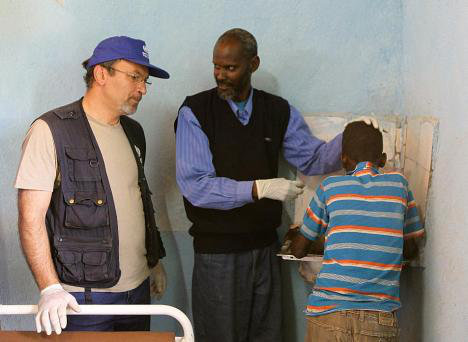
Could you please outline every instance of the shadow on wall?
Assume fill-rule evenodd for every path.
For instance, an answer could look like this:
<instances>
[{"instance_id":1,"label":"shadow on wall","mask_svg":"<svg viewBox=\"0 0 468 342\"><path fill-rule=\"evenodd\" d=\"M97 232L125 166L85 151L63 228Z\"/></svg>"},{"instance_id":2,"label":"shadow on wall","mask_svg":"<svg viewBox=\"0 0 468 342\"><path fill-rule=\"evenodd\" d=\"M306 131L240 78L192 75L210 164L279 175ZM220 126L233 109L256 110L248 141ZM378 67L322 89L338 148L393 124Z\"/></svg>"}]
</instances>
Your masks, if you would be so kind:
<instances>
[{"instance_id":1,"label":"shadow on wall","mask_svg":"<svg viewBox=\"0 0 468 342\"><path fill-rule=\"evenodd\" d=\"M174 227L179 221L172 216L180 214L185 217L185 212L181 213L174 209L174 203L175 196L180 197L175 178L175 137L173 129L173 121L178 108L166 108L160 117L164 120L157 123L165 128L156 128L152 130L144 129L147 136L147 155L159 153L158 158L153 158L152 163L145 166L147 176L151 175L151 182L156 219L166 251L166 256L163 261L167 276L167 287L166 292L160 301L153 300L152 304L163 304L172 306L182 310L191 320L191 305L189 297L191 285L191 279L193 256L191 242L186 229L181 231L180 227ZM180 337L183 333L177 321L170 317L158 316L153 318L151 327L153 331L173 331ZM149 134L160 131L164 134L148 139Z\"/></svg>"},{"instance_id":2,"label":"shadow on wall","mask_svg":"<svg viewBox=\"0 0 468 342\"><path fill-rule=\"evenodd\" d=\"M402 270L400 281L400 297L403 308L397 311L401 331L400 338L405 341L413 341L415 342L422 341L422 333L423 329L422 314L424 309L423 296L423 276L424 268L420 267L407 267Z\"/></svg>"},{"instance_id":3,"label":"shadow on wall","mask_svg":"<svg viewBox=\"0 0 468 342\"><path fill-rule=\"evenodd\" d=\"M175 135L173 125L179 108L172 107L170 108L165 108L164 112L160 117L158 122L153 122L154 125L159 125L163 127L155 127L152 129L145 128L145 132L147 143L147 162L153 154L158 156L152 159L152 164L145 164L145 171L146 175L150 180L150 187L152 187L153 199L157 216L156 218L160 228L164 230L172 230L170 214L172 210L167 206L172 204L167 202L168 196L178 191L175 178L176 173L175 166ZM155 132L161 132L155 137L151 137Z\"/></svg>"},{"instance_id":4,"label":"shadow on wall","mask_svg":"<svg viewBox=\"0 0 468 342\"><path fill-rule=\"evenodd\" d=\"M275 95L279 95L278 92L279 88L277 80L275 76L261 68L261 66L260 65L260 69L253 74L252 80L253 86L257 89L266 91Z\"/></svg>"},{"instance_id":5,"label":"shadow on wall","mask_svg":"<svg viewBox=\"0 0 468 342\"><path fill-rule=\"evenodd\" d=\"M303 319L302 311L297 309L304 303L307 294L297 291L297 287L301 288L303 284L302 282L297 283L297 264L295 263L286 262L280 259L282 284L282 311L283 315L282 319L283 333L283 341L299 341L304 340L300 338L302 327L301 323ZM287 202L284 206L282 218L282 224L278 229L278 236L281 244L282 240L293 221L293 215L294 211L290 209Z\"/></svg>"},{"instance_id":6,"label":"shadow on wall","mask_svg":"<svg viewBox=\"0 0 468 342\"><path fill-rule=\"evenodd\" d=\"M305 331L303 308L309 291L299 275L297 263L285 261L280 259L282 284L282 309L283 315L282 319L283 333L283 341L301 341L304 339ZM294 223L294 209L295 205L294 201L286 201L283 205L282 223L278 230L278 237L281 245L283 239L291 224ZM279 177L283 177L289 179L296 179L296 170L287 163L281 155L279 163Z\"/></svg>"},{"instance_id":7,"label":"shadow on wall","mask_svg":"<svg viewBox=\"0 0 468 342\"><path fill-rule=\"evenodd\" d=\"M296 296L305 297L306 295L300 291L296 291L298 287L302 289L303 283L297 281L297 265L290 263L285 263L280 260L281 269L282 291L282 311L283 341L298 341L303 340L299 337L304 335L300 322L303 318L302 310L299 309L302 303L301 298L297 299L298 303L296 303ZM279 85L275 76L264 69L260 65L260 69L253 75L252 80L253 87L270 93L279 96ZM294 206L293 202L286 202L283 206L282 224L277 230L280 243L293 221L294 217ZM278 174L279 177L284 177L290 179L295 179L295 171L286 161L282 156L280 156Z\"/></svg>"},{"instance_id":8,"label":"shadow on wall","mask_svg":"<svg viewBox=\"0 0 468 342\"><path fill-rule=\"evenodd\" d=\"M185 269L183 260L184 259L183 251L192 247L184 245L178 238L176 234L186 234L188 233L170 232L162 232L162 237L167 255L162 261L166 270L167 278L167 289L161 300L152 299L152 304L160 304L169 305L177 308L184 312L192 322L190 299L189 301L190 284L187 285L191 278L191 265ZM151 331L170 331L175 332L177 337L183 335L183 331L177 321L170 317L164 316L155 316L152 318ZM190 276L184 274L190 272Z\"/></svg>"},{"instance_id":9,"label":"shadow on wall","mask_svg":"<svg viewBox=\"0 0 468 342\"><path fill-rule=\"evenodd\" d=\"M5 234L6 229L0 229L0 304L7 304L10 297L9 294L9 287L7 282L8 276L7 260L8 260L6 247L5 244L6 239ZM7 318L0 316L0 329L1 331L3 326L5 325L1 322ZM1 216L0 218L0 223L3 223ZM4 223L0 226L4 227Z\"/></svg>"}]
</instances>

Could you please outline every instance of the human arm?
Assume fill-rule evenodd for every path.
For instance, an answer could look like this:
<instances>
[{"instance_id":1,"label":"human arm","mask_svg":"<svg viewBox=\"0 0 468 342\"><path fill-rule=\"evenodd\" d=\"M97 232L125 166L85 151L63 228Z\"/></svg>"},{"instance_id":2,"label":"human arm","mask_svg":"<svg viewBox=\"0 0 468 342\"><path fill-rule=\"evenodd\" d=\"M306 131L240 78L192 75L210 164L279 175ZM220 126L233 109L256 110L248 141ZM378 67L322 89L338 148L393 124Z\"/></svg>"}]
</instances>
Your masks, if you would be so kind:
<instances>
[{"instance_id":1,"label":"human arm","mask_svg":"<svg viewBox=\"0 0 468 342\"><path fill-rule=\"evenodd\" d=\"M292 240L291 247L291 254L300 259L301 258L305 257L308 253L309 248L312 243L312 241L308 239L303 235L298 232L294 236Z\"/></svg>"},{"instance_id":2,"label":"human arm","mask_svg":"<svg viewBox=\"0 0 468 342\"><path fill-rule=\"evenodd\" d=\"M176 179L182 194L194 205L199 207L226 210L235 208L265 197L280 200L295 198L302 190L303 186L301 182L287 180L283 178L253 181L238 181L225 177L218 177L212 161L213 157L209 145L208 139L190 108L184 106L179 111L176 134Z\"/></svg>"},{"instance_id":3,"label":"human arm","mask_svg":"<svg viewBox=\"0 0 468 342\"><path fill-rule=\"evenodd\" d=\"M404 260L410 260L415 258L418 256L419 250L418 244L420 240L424 237L425 231L422 225L414 197L410 189L408 192L407 207L405 217L403 250L403 256Z\"/></svg>"},{"instance_id":4,"label":"human arm","mask_svg":"<svg viewBox=\"0 0 468 342\"><path fill-rule=\"evenodd\" d=\"M59 335L62 329L66 327L67 322L66 315L66 310L68 306L76 311L80 310L75 298L63 289L60 284L52 260L48 237L45 224L45 218L51 197L51 193L47 191L35 190L28 190L18 189L18 215L19 234L23 252L40 291L41 291L41 297L38 306L38 312L36 316L36 327L38 334L44 329L49 336L53 330Z\"/></svg>"},{"instance_id":5,"label":"human arm","mask_svg":"<svg viewBox=\"0 0 468 342\"><path fill-rule=\"evenodd\" d=\"M48 335L54 330L59 334L66 325L66 309L68 305L77 312L79 308L74 298L61 288L52 260L48 236L45 224L46 213L50 202L57 171L55 148L50 130L45 122L38 119L32 126L25 139L22 149L22 155L15 182L15 186L18 190L18 225L21 244L27 262L32 272L41 293L36 318L36 325L37 333L44 329Z\"/></svg>"},{"instance_id":6,"label":"human arm","mask_svg":"<svg viewBox=\"0 0 468 342\"><path fill-rule=\"evenodd\" d=\"M404 239L403 250L403 259L406 260L411 260L417 257L417 256L419 252L418 241L421 237L413 237L415 238L410 238Z\"/></svg>"},{"instance_id":7,"label":"human arm","mask_svg":"<svg viewBox=\"0 0 468 342\"><path fill-rule=\"evenodd\" d=\"M18 226L21 245L27 262L32 272L39 289L39 291L51 285L59 282L52 260L49 242L45 224L45 218L51 197L51 192L47 191L18 189Z\"/></svg>"},{"instance_id":8,"label":"human arm","mask_svg":"<svg viewBox=\"0 0 468 342\"><path fill-rule=\"evenodd\" d=\"M176 180L183 195L194 205L199 207L226 210L242 206L253 201L252 196L252 189L253 181L237 181L224 177L217 177L214 166L212 161L213 157L209 147L208 139L195 116L189 107L184 106L179 111L176 135Z\"/></svg>"},{"instance_id":9,"label":"human arm","mask_svg":"<svg viewBox=\"0 0 468 342\"><path fill-rule=\"evenodd\" d=\"M287 129L283 141L283 154L285 158L290 164L294 166L305 175L314 175L330 173L341 169L341 154L342 134L339 134L328 143L313 136L303 117L295 107L290 106L290 116Z\"/></svg>"},{"instance_id":10,"label":"human arm","mask_svg":"<svg viewBox=\"0 0 468 342\"><path fill-rule=\"evenodd\" d=\"M18 189L18 226L20 239L24 254L38 286L40 291L48 286L59 282L52 260L47 232L45 224L45 218L50 202L57 170L55 147L50 129L44 121L38 119L31 127L24 140L22 147L22 153L17 175L14 186Z\"/></svg>"},{"instance_id":11,"label":"human arm","mask_svg":"<svg viewBox=\"0 0 468 342\"><path fill-rule=\"evenodd\" d=\"M297 234L293 237L291 245L291 251L294 256L298 258L304 257L309 251L313 242L316 251L322 251L321 242L317 243L318 237L324 234L328 225L328 214L325 203L325 195L322 184L320 184L309 204L304 215L303 222Z\"/></svg>"}]
</instances>

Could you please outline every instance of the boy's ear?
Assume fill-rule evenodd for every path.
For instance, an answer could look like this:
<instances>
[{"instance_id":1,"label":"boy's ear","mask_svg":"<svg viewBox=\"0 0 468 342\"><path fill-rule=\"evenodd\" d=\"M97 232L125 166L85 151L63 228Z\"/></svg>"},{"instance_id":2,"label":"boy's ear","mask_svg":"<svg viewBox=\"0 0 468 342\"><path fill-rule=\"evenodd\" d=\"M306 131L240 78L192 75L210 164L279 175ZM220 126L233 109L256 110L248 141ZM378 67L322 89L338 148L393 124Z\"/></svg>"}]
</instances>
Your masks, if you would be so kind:
<instances>
[{"instance_id":1,"label":"boy's ear","mask_svg":"<svg viewBox=\"0 0 468 342\"><path fill-rule=\"evenodd\" d=\"M342 154L341 159L343 168L347 171L347 172L355 169L357 164L354 160L351 159L348 155L344 154Z\"/></svg>"},{"instance_id":2,"label":"boy's ear","mask_svg":"<svg viewBox=\"0 0 468 342\"><path fill-rule=\"evenodd\" d=\"M386 153L382 153L382 154L378 162L378 167L383 168L385 165L387 160L387 156Z\"/></svg>"}]
</instances>

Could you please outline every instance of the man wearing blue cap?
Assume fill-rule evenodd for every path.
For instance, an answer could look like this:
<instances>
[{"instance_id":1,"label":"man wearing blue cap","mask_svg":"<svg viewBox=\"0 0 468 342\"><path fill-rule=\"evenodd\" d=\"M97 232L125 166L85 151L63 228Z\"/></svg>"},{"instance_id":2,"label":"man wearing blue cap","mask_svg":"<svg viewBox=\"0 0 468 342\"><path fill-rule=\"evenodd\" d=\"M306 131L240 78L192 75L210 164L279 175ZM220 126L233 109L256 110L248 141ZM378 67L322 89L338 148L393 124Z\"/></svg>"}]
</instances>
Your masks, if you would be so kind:
<instances>
[{"instance_id":1,"label":"man wearing blue cap","mask_svg":"<svg viewBox=\"0 0 468 342\"><path fill-rule=\"evenodd\" d=\"M79 304L150 304L150 292L161 295L165 287L165 273L159 260L166 255L155 220L150 191L144 173L146 144L142 126L127 116L136 112L139 103L147 90L149 76L169 79L167 72L151 64L144 41L122 36L108 38L100 42L89 59L84 62L87 91L80 100L45 113L33 123L23 143L22 155L15 184L18 191L19 229L22 248L41 293L36 320L37 331L61 333L61 329L103 331L126 330L149 330L149 316L69 316L67 325L66 309L80 311Z\"/></svg>"}]
</instances>

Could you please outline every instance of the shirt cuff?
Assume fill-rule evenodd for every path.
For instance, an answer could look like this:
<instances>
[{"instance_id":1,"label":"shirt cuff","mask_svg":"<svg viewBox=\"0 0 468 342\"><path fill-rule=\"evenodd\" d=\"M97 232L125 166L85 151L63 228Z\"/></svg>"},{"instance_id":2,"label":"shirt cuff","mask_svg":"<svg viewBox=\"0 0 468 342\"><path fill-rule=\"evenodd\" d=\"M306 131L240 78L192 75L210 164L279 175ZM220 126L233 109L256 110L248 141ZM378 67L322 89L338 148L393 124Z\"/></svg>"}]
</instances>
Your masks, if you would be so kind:
<instances>
[{"instance_id":1,"label":"shirt cuff","mask_svg":"<svg viewBox=\"0 0 468 342\"><path fill-rule=\"evenodd\" d=\"M238 181L237 184L237 199L239 203L248 203L253 202L252 193L252 191L253 181Z\"/></svg>"}]
</instances>

